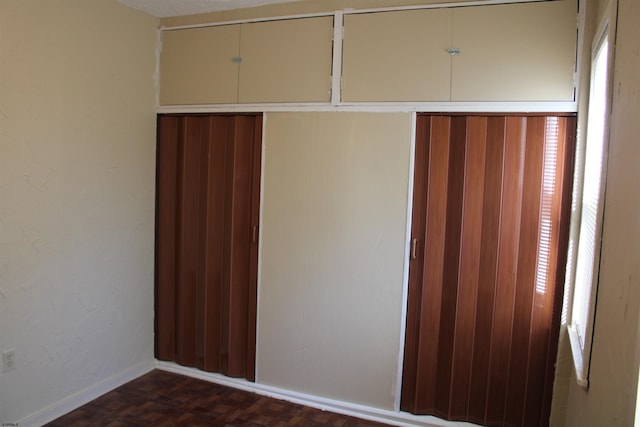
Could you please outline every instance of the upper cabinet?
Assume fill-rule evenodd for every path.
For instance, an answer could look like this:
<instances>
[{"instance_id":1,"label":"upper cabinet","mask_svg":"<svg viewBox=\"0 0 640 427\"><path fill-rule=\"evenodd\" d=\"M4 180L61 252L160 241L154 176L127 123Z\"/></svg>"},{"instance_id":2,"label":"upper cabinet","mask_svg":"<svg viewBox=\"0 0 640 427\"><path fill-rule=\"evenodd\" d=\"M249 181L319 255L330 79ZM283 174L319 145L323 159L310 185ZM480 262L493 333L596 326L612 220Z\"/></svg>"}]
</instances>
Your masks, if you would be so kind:
<instances>
[{"instance_id":1,"label":"upper cabinet","mask_svg":"<svg viewBox=\"0 0 640 427\"><path fill-rule=\"evenodd\" d=\"M346 102L357 101L361 102L374 101L448 101L450 97L451 58L446 52L451 43L452 9L433 9L344 15L343 67L342 72L342 99Z\"/></svg>"},{"instance_id":2,"label":"upper cabinet","mask_svg":"<svg viewBox=\"0 0 640 427\"><path fill-rule=\"evenodd\" d=\"M575 0L563 0L532 3L466 7L453 9L453 47L460 49L460 53L452 58L452 74L451 101L572 101L574 97L574 78L576 55L577 26L576 16L577 6Z\"/></svg>"},{"instance_id":3,"label":"upper cabinet","mask_svg":"<svg viewBox=\"0 0 640 427\"><path fill-rule=\"evenodd\" d=\"M342 84L342 98L343 102L394 101L418 101L427 102L450 101L548 101L573 101L576 40L576 0L559 0L514 4L490 5L375 13L345 16L344 25Z\"/></svg>"},{"instance_id":4,"label":"upper cabinet","mask_svg":"<svg viewBox=\"0 0 640 427\"><path fill-rule=\"evenodd\" d=\"M239 103L280 102L326 102L330 101L331 83L333 24L333 17L299 19L243 24L241 30L241 54L239 96Z\"/></svg>"},{"instance_id":5,"label":"upper cabinet","mask_svg":"<svg viewBox=\"0 0 640 427\"><path fill-rule=\"evenodd\" d=\"M329 102L330 96L333 25L333 17L321 17L172 30L163 32L162 50L160 64L160 105L283 102Z\"/></svg>"},{"instance_id":6,"label":"upper cabinet","mask_svg":"<svg viewBox=\"0 0 640 427\"><path fill-rule=\"evenodd\" d=\"M160 66L160 105L180 104L237 103L238 67L233 58L239 58L239 45L240 25L226 25L221 26L169 31L164 31L162 38L162 50Z\"/></svg>"},{"instance_id":7,"label":"upper cabinet","mask_svg":"<svg viewBox=\"0 0 640 427\"><path fill-rule=\"evenodd\" d=\"M577 0L549 0L544 1L447 7L443 5L412 9L340 12L337 21L343 23L343 36L334 38L334 15L215 25L208 27L164 30L160 63L160 104L164 106L179 105L279 103L321 103L338 106L353 103L410 102L437 103L456 102L505 102L574 103L574 85L577 33ZM332 82L341 86L332 96Z\"/></svg>"}]
</instances>

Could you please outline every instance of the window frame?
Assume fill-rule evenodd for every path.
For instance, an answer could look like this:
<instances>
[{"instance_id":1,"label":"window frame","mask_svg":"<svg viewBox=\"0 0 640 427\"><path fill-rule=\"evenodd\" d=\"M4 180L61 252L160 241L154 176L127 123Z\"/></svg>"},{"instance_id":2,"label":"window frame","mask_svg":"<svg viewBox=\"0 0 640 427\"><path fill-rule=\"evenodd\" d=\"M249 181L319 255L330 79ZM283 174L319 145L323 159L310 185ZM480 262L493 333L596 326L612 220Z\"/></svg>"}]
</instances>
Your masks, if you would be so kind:
<instances>
[{"instance_id":1,"label":"window frame","mask_svg":"<svg viewBox=\"0 0 640 427\"><path fill-rule=\"evenodd\" d=\"M583 284L586 288L586 293L589 297L587 305L585 318L581 319L585 327L584 343L582 342L574 316L574 307L577 303L575 299L577 260L582 219L586 151L589 135L582 141L577 142L582 145L578 149L580 154L576 161L573 203L575 211L572 220L572 231L569 258L566 281L569 285L567 288L570 293L566 310L568 317L567 327L576 375L577 384L587 390L589 386L589 374L593 335L594 330L601 257L600 257L603 234L603 226L606 191L606 183L608 156L610 137L610 123L612 94L613 68L615 45L615 20L614 10L609 2L592 40L590 52L590 68L589 95L593 92L595 77L595 64L605 42L607 43L606 63L605 100L602 135L602 157L599 196L596 217L596 224L594 232L594 251L592 261L592 279L590 284ZM587 132L588 134L591 109L591 104L587 103Z\"/></svg>"}]
</instances>

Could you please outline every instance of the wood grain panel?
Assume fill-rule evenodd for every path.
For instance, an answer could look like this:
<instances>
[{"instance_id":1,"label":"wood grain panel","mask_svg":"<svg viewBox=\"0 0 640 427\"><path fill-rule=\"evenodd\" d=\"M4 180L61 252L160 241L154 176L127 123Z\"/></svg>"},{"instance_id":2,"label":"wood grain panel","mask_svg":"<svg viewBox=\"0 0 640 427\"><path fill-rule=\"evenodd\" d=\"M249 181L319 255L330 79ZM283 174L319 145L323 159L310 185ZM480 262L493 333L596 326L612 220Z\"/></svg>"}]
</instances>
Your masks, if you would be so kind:
<instances>
[{"instance_id":1,"label":"wood grain panel","mask_svg":"<svg viewBox=\"0 0 640 427\"><path fill-rule=\"evenodd\" d=\"M422 268L414 268L413 265L423 265L425 254L425 241L424 237L426 226L426 215L413 216L411 234L413 238L411 244L410 270L408 288L408 311L412 313L419 313L421 307L424 271ZM425 212L427 205L428 173L428 166L430 162L430 153L429 146L425 142L430 140L431 128L431 120L419 120L416 124L416 133L413 210L417 212ZM420 333L420 316L416 315L407 319L406 330L406 347L404 365L401 409L407 411L417 406L416 397L416 378L418 354L418 345Z\"/></svg>"},{"instance_id":2,"label":"wood grain panel","mask_svg":"<svg viewBox=\"0 0 640 427\"><path fill-rule=\"evenodd\" d=\"M575 118L555 116L421 116L417 120L416 153L412 237L418 240L419 256L411 260L402 409L411 412L498 426L548 426L555 353L559 328L559 316L563 283L561 272L566 252Z\"/></svg>"},{"instance_id":3,"label":"wood grain panel","mask_svg":"<svg viewBox=\"0 0 640 427\"><path fill-rule=\"evenodd\" d=\"M466 117L451 117L449 153L448 184L445 197L446 201L446 226L444 232L444 255L442 267L443 272L442 281L442 291L437 372L436 386L437 390L435 402L437 414L441 415L438 411L445 407L448 414L451 389L451 377L454 337L456 330L456 304L458 293L458 287L450 285L457 283L459 269L450 267L459 265L460 259L461 226L462 218L464 174L466 127Z\"/></svg>"},{"instance_id":4,"label":"wood grain panel","mask_svg":"<svg viewBox=\"0 0 640 427\"><path fill-rule=\"evenodd\" d=\"M195 362L197 316L196 315L196 296L199 279L198 274L198 242L199 238L200 194L197 190L200 186L200 159L202 154L201 127L197 118L186 118L181 127L178 151L177 179L178 183L176 210L177 222L176 232L177 236L176 255L176 301L177 305L176 318L176 362L184 365L193 366Z\"/></svg>"},{"instance_id":5,"label":"wood grain panel","mask_svg":"<svg viewBox=\"0 0 640 427\"><path fill-rule=\"evenodd\" d=\"M199 115L183 116L168 115L159 117L158 212L156 296L159 309L156 313L156 358L221 373L254 380L256 285L250 281L257 279L257 240L252 239L252 226L259 221L259 189L262 116Z\"/></svg>"},{"instance_id":6,"label":"wood grain panel","mask_svg":"<svg viewBox=\"0 0 640 427\"><path fill-rule=\"evenodd\" d=\"M576 144L576 135L577 121L576 117L569 117L564 120L560 120L558 134L560 138L565 137L564 143L559 143L558 156L556 160L556 176L562 177L562 182L558 182L554 196L552 212L560 212L557 226L552 235L551 245L556 244L551 253L555 258L555 269L550 268L548 272L549 281L556 290L564 285L568 253L567 249L569 240L569 217L571 210L571 197ZM561 323L563 292L556 292L548 297L554 302L551 311L551 332L548 338L547 345L546 366L554 366L558 348L558 340L554 331L559 330ZM541 402L543 419L548 418L551 412L552 395L555 370L547 369L544 384L544 397ZM534 408L531 404L527 409Z\"/></svg>"},{"instance_id":7,"label":"wood grain panel","mask_svg":"<svg viewBox=\"0 0 640 427\"><path fill-rule=\"evenodd\" d=\"M424 278L422 282L429 285L423 287L420 316L420 332L418 344L418 377L425 380L416 383L416 392L417 406L426 411L435 411L435 401L437 393L437 371L438 341L432 338L439 336L441 317L441 303L442 295L445 231L447 218L446 209L448 180L450 117L437 117L432 120L430 138L440 142L427 147L430 151L428 170L427 208L426 225L421 238L425 248L423 261L424 269Z\"/></svg>"},{"instance_id":8,"label":"wood grain panel","mask_svg":"<svg viewBox=\"0 0 640 427\"><path fill-rule=\"evenodd\" d=\"M230 356L234 354L246 354L247 348L247 333L249 277L249 268L251 244L251 191L252 153L253 123L249 122L247 117L234 117L234 131L236 143L228 152L230 156L229 161L233 166L233 174L231 178L231 185L227 187L227 197L230 223L226 224L229 235L230 252L229 267L229 290L228 353L223 354L226 366L226 374L232 376L244 376L245 370L245 360Z\"/></svg>"},{"instance_id":9,"label":"wood grain panel","mask_svg":"<svg viewBox=\"0 0 640 427\"><path fill-rule=\"evenodd\" d=\"M208 118L208 130L209 150L204 158L208 163L206 189L208 196L206 203L206 211L207 219L204 232L206 246L204 256L205 275L204 315L204 333L203 340L205 352L202 369L209 371L222 371L221 360L218 356L221 352L224 327L219 325L220 312L224 309L223 299L224 275L225 270L224 266L225 242L224 238L226 213L224 203L220 203L224 196L229 174L232 169L226 160L227 141L233 138L233 134L229 130L228 119L223 116L213 116Z\"/></svg>"},{"instance_id":10,"label":"wood grain panel","mask_svg":"<svg viewBox=\"0 0 640 427\"><path fill-rule=\"evenodd\" d=\"M456 306L472 308L468 310L456 310L454 346L452 357L451 393L458 390L470 390L470 386L473 358L475 326L477 306L482 233L485 164L487 121L480 117L470 117L467 122L467 137L464 169L463 210L462 214L460 260L459 265L459 291ZM466 415L470 392L459 395L450 395L450 412L453 417L464 418Z\"/></svg>"},{"instance_id":11,"label":"wood grain panel","mask_svg":"<svg viewBox=\"0 0 640 427\"><path fill-rule=\"evenodd\" d=\"M172 142L178 140L178 130L179 120L175 118L168 118L164 120L158 120L158 132L157 167L156 187L163 189L157 193L156 202L156 242L162 241L166 244L156 246L155 257L155 273L156 281L155 304L155 330L165 331L160 335L156 334L155 345L155 355L162 360L173 360L175 353L175 284L176 212L176 172L177 144Z\"/></svg>"},{"instance_id":12,"label":"wood grain panel","mask_svg":"<svg viewBox=\"0 0 640 427\"><path fill-rule=\"evenodd\" d=\"M536 372L544 372L544 366L528 366L529 358L529 343L531 338L537 331L531 330L531 319L533 295L536 291L536 274L539 239L541 185L543 166L544 132L545 117L532 117L527 120L525 137L523 186L519 243L512 332L512 346L509 360L508 379L504 419L507 425L522 425L524 421L525 386L529 368ZM534 420L527 420L528 424Z\"/></svg>"},{"instance_id":13,"label":"wood grain panel","mask_svg":"<svg viewBox=\"0 0 640 427\"><path fill-rule=\"evenodd\" d=\"M517 270L517 260L519 245L520 210L522 193L522 166L524 149L524 117L506 117L504 149L501 210L499 215L500 221L495 302L493 317L488 389L486 414L488 424L501 423L504 412L508 375L509 354L511 346L512 326Z\"/></svg>"},{"instance_id":14,"label":"wood grain panel","mask_svg":"<svg viewBox=\"0 0 640 427\"><path fill-rule=\"evenodd\" d=\"M486 129L485 177L483 193L484 197L482 224L482 237L478 284L477 282L478 293L475 324L475 343L490 343L492 338L493 324L493 316L495 304L498 253L502 183L502 168L504 152L504 141L506 122L506 117L488 117ZM472 372L469 396L468 420L478 423L483 423L488 399L489 368L491 349L491 345L474 345Z\"/></svg>"}]
</instances>

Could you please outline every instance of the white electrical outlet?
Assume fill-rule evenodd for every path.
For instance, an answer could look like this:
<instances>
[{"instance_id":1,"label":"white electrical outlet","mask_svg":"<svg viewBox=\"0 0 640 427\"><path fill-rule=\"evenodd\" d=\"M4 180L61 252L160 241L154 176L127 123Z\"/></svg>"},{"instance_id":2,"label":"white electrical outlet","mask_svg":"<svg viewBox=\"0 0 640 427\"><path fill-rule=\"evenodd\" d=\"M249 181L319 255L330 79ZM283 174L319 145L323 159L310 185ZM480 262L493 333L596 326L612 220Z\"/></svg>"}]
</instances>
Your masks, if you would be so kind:
<instances>
[{"instance_id":1,"label":"white electrical outlet","mask_svg":"<svg viewBox=\"0 0 640 427\"><path fill-rule=\"evenodd\" d=\"M11 350L7 350L2 353L2 372L8 372L14 369L15 369L15 352L12 348Z\"/></svg>"}]
</instances>

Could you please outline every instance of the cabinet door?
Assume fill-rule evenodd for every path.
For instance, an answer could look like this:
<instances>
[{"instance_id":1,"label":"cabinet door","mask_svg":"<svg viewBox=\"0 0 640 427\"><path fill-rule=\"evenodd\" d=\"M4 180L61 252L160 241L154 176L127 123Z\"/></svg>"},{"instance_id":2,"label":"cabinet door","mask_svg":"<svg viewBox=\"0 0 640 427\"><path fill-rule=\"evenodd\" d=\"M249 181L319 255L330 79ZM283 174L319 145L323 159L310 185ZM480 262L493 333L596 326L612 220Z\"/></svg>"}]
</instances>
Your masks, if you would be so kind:
<instances>
[{"instance_id":1,"label":"cabinet door","mask_svg":"<svg viewBox=\"0 0 640 427\"><path fill-rule=\"evenodd\" d=\"M410 261L406 337L401 409L405 411L491 426L548 426L561 312L571 199L571 179L576 121L575 117L549 116L466 116L418 115L416 122L415 164L412 230L412 255Z\"/></svg>"},{"instance_id":2,"label":"cabinet door","mask_svg":"<svg viewBox=\"0 0 640 427\"><path fill-rule=\"evenodd\" d=\"M160 62L160 105L183 104L237 103L238 64L233 62L233 58L239 56L239 25L227 25L221 26L167 31L163 32L161 61Z\"/></svg>"},{"instance_id":3,"label":"cabinet door","mask_svg":"<svg viewBox=\"0 0 640 427\"><path fill-rule=\"evenodd\" d=\"M481 6L456 8L453 12L454 37L453 46L460 49L461 53L453 58L452 71L452 101L572 101L574 97L573 81L575 66L576 32L576 0L563 0L520 4Z\"/></svg>"},{"instance_id":4,"label":"cabinet door","mask_svg":"<svg viewBox=\"0 0 640 427\"><path fill-rule=\"evenodd\" d=\"M255 377L255 360L257 293L258 241L257 227L259 223L262 126L262 115L160 115L158 119L155 293L155 356L159 359L253 381Z\"/></svg>"},{"instance_id":5,"label":"cabinet door","mask_svg":"<svg viewBox=\"0 0 640 427\"><path fill-rule=\"evenodd\" d=\"M450 75L451 59L447 51L451 41L451 9L433 9L348 15L344 16L344 27L342 101L347 102L390 101L448 101L450 97Z\"/></svg>"},{"instance_id":6,"label":"cabinet door","mask_svg":"<svg viewBox=\"0 0 640 427\"><path fill-rule=\"evenodd\" d=\"M239 103L270 102L329 102L330 96L332 53L333 18L329 17L310 18L243 24L241 30L241 51L242 61L240 69Z\"/></svg>"}]
</instances>

